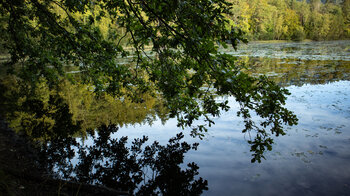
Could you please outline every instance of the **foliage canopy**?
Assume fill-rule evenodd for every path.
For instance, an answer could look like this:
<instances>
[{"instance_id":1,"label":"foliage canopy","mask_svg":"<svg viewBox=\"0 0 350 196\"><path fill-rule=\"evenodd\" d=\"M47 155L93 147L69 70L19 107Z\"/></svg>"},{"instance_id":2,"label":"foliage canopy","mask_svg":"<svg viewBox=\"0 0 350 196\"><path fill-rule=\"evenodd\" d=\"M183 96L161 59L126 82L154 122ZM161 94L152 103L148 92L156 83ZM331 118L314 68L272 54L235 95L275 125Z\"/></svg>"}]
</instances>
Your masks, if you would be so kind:
<instances>
[{"instance_id":1,"label":"foliage canopy","mask_svg":"<svg viewBox=\"0 0 350 196\"><path fill-rule=\"evenodd\" d=\"M138 102L143 102L139 95L146 92L152 92L163 97L172 117L177 117L179 127L192 127L192 135L201 137L213 123L212 117L219 116L221 111L229 111L228 102L219 100L214 97L225 95L234 96L240 107L238 114L243 117L245 124L244 132L256 131L250 142L253 153L253 161L262 159L265 149L271 149L272 140L271 135L284 135L283 125L293 125L297 123L297 117L283 106L289 92L264 77L254 78L244 72L244 67L235 65L235 57L220 52L218 47L227 47L228 40L235 49L239 42L246 42L241 30L231 26L228 16L232 5L224 0L203 0L199 1L183 0L160 1L154 0L93 0L83 0L79 1L69 0L0 0L1 23L1 43L12 57L6 64L9 73L15 73L23 80L34 86L41 78L45 78L50 88L55 88L66 75L64 67L71 66L80 67L82 81L93 86L96 92L107 92L119 97L127 97ZM107 32L98 25L101 20L108 25ZM120 59L132 56L132 63L123 63ZM261 118L259 122L252 120L252 112ZM205 124L194 123L199 119L204 119Z\"/></svg>"}]
</instances>

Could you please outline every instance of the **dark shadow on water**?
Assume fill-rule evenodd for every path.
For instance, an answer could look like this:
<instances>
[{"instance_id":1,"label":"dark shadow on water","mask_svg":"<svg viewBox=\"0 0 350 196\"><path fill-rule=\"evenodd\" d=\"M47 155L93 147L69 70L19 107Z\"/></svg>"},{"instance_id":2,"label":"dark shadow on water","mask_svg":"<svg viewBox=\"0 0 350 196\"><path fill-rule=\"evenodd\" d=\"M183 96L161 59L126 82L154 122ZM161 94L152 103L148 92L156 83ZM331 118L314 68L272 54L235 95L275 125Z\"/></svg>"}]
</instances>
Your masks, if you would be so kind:
<instances>
[{"instance_id":1,"label":"dark shadow on water","mask_svg":"<svg viewBox=\"0 0 350 196\"><path fill-rule=\"evenodd\" d=\"M197 149L198 143L192 144L183 141L184 135L180 133L170 139L166 145L161 145L156 141L152 143L148 142L147 136L128 142L128 136L116 138L112 135L117 132L120 125L112 124L103 124L94 129L83 129L81 121L74 120L67 101L58 93L37 94L22 90L12 91L8 89L12 86L0 85L0 90L5 93L0 95L1 106L7 110L1 112L11 123L16 125L16 132L26 136L32 143L38 154L38 162L41 169L43 169L55 179L65 180L67 182L74 182L85 184L98 185L127 193L129 195L200 195L203 191L208 190L208 182L200 177L197 177L199 168L195 162L184 164L184 156L188 151ZM89 138L92 143L84 142L82 138Z\"/></svg>"},{"instance_id":2,"label":"dark shadow on water","mask_svg":"<svg viewBox=\"0 0 350 196\"><path fill-rule=\"evenodd\" d=\"M149 145L145 144L148 138L144 135L142 138L136 139L128 146L127 137L113 138L111 134L117 132L118 128L114 125L104 125L99 127L96 131L90 130L89 134L93 139L93 143L89 145L78 143L75 137L58 137L42 145L40 152L41 164L50 171L55 172L57 178L89 184L101 185L118 190L125 191L132 195L200 195L204 190L208 190L207 181L200 178L195 178L198 174L199 167L193 162L188 164L186 168L182 165L184 161L184 154L192 149L196 151L198 144L192 144L192 145L180 140L185 136L181 133L170 139L168 144L163 146L156 141Z\"/></svg>"}]
</instances>

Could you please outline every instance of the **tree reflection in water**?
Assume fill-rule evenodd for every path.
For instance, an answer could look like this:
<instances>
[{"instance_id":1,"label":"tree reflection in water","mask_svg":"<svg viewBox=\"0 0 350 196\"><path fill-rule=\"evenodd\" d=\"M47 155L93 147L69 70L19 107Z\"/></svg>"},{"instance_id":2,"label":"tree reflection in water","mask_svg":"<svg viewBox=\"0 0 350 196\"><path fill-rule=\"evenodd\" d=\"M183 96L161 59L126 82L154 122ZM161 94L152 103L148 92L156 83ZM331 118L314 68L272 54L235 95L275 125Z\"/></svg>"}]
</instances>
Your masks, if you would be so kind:
<instances>
[{"instance_id":1,"label":"tree reflection in water","mask_svg":"<svg viewBox=\"0 0 350 196\"><path fill-rule=\"evenodd\" d=\"M112 138L111 134L115 133L118 129L115 125L102 125L96 130L97 134L92 130L88 131L89 135L93 138L93 145L87 145L81 144L72 137L58 137L43 145L41 149L41 155L42 165L46 167L49 171L56 171L57 177L82 183L101 185L118 190L126 191L130 194L141 195L200 195L204 190L208 190L207 181L200 178L194 178L198 173L199 167L193 162L188 164L186 170L179 166L184 162L184 154L192 149L196 151L198 144L196 143L192 145L180 140L185 136L181 133L170 139L168 144L164 146L159 144L156 140L152 145L144 145L148 138L145 136L139 139L134 139L130 147L128 147L127 137L116 138ZM78 163L74 164L72 159L78 159Z\"/></svg>"},{"instance_id":2,"label":"tree reflection in water","mask_svg":"<svg viewBox=\"0 0 350 196\"><path fill-rule=\"evenodd\" d=\"M44 86L35 92L20 86L4 84L5 82L17 84L14 80L0 81L0 90L5 93L0 95L0 104L5 110L1 111L16 131L25 135L33 141L39 152L39 164L56 178L80 183L100 185L114 189L127 192L131 195L200 195L204 190L208 190L207 181L197 177L199 167L194 163L189 163L185 169L184 163L184 155L191 149L196 151L198 144L189 144L181 140L185 136L181 133L170 139L168 144L163 146L156 141L152 144L146 146L147 136L137 139L130 144L127 137L113 138L112 134L118 130L118 126L122 126L131 122L153 122L147 117L156 115L163 120L166 119L166 115L162 115L163 110L158 111L146 105L137 111L141 114L132 115L125 121L120 120L117 124L99 124L96 129L85 129L84 118L74 118L75 113L71 111L71 102L79 102L79 97L68 99L58 92L50 91ZM93 138L93 145L88 145L80 143L81 136ZM136 106L127 102L122 109ZM106 112L105 118L109 110L94 114L98 117L100 113ZM131 118L136 116L140 118L135 120ZM115 109L119 105L112 105Z\"/></svg>"}]
</instances>

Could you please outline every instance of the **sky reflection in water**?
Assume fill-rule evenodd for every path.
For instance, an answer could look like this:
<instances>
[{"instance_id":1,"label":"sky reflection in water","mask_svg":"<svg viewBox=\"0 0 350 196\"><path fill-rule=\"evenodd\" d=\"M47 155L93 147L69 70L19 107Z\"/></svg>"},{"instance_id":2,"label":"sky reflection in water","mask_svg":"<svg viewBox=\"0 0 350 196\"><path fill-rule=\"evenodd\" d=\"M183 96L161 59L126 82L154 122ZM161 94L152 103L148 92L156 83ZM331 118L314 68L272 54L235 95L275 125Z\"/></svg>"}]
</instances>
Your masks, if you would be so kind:
<instances>
[{"instance_id":1,"label":"sky reflection in water","mask_svg":"<svg viewBox=\"0 0 350 196\"><path fill-rule=\"evenodd\" d=\"M210 128L206 138L201 141L188 136L189 131L185 132L185 139L188 143L199 142L199 149L186 154L185 162L196 162L200 168L198 175L209 181L209 189L204 195L312 195L348 195L350 191L350 83L349 75L350 71L350 59L344 57L349 52L348 41L318 43L313 47L314 54L310 54L310 43L278 44L274 47L270 45L251 46L243 50L242 54L248 50L254 51L255 46L260 48L262 54L267 54L274 50L281 50L290 47L295 48L295 53L284 52L285 56L279 56L277 60L271 60L275 56L261 55L258 59L246 57L253 68L253 73L272 73L271 78L281 85L286 86L292 94L287 101L287 107L299 116L299 125L289 128L286 136L276 137L272 152L266 152L266 159L259 163L250 164L251 154L246 140L250 135L241 133L243 126L242 119L236 117L237 106L233 98L229 98L232 109L215 120L216 125ZM127 135L130 139L147 135L150 143L156 140L163 144L176 134L176 130L181 131L176 125L176 119L169 119L164 126L159 119L151 125L124 126L113 137L119 137ZM298 59L298 63L290 63L296 60L291 58L306 51L308 51ZM323 52L322 58L317 58L317 54ZM332 57L331 51L337 51ZM308 60L307 55L311 55Z\"/></svg>"},{"instance_id":2,"label":"sky reflection in water","mask_svg":"<svg viewBox=\"0 0 350 196\"><path fill-rule=\"evenodd\" d=\"M209 190L204 195L331 195L349 194L350 190L350 154L348 150L350 146L350 103L349 99L350 91L350 81L342 81L322 85L305 85L301 87L292 86L288 88L292 94L288 100L287 107L293 110L300 118L299 125L289 129L286 136L276 138L272 151L266 154L266 159L260 164L256 163L250 164L251 155L245 137L250 137L239 132L243 125L240 118L235 117L235 110L224 114L215 121L216 125L211 128L206 138L200 144L198 151L191 151L185 156L188 162L196 162L200 168L198 175L209 181ZM165 144L169 137L174 136L175 132L176 120L170 119L163 127L159 121L150 126L123 127L116 133L116 137L126 135L130 138L135 138L144 135L149 135L150 141L157 140L161 143ZM198 139L187 137L186 142L198 142ZM234 101L229 97L230 102Z\"/></svg>"}]
</instances>

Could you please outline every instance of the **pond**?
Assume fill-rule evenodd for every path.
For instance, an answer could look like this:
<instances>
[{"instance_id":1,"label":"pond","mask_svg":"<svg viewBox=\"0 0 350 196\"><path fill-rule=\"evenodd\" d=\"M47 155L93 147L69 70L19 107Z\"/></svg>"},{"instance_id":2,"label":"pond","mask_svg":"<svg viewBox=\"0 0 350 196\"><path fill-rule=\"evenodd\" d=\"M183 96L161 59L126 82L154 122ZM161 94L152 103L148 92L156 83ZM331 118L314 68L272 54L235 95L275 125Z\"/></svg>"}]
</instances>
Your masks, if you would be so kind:
<instances>
[{"instance_id":1,"label":"pond","mask_svg":"<svg viewBox=\"0 0 350 196\"><path fill-rule=\"evenodd\" d=\"M311 85L307 84L300 87L296 86L287 87L292 94L288 99L287 107L293 110L299 118L299 124L287 130L287 135L276 138L272 151L266 153L266 159L259 163L250 163L251 155L250 148L246 140L249 136L241 133L243 126L241 119L235 117L235 111L225 113L215 121L216 125L211 128L205 139L201 141L187 137L186 142L199 142L198 150L186 154L185 161L190 162L195 161L200 168L199 175L208 181L209 189L204 195L291 195L347 195L350 191L350 99L350 81L339 81L331 83ZM147 134L151 140L156 140L165 143L169 137L173 136L176 120L171 119L164 125L157 121L151 126L146 125L121 128L116 137L127 135L131 138Z\"/></svg>"},{"instance_id":2,"label":"pond","mask_svg":"<svg viewBox=\"0 0 350 196\"><path fill-rule=\"evenodd\" d=\"M287 135L276 138L272 151L266 153L266 159L259 163L250 163L251 156L246 139L250 136L241 133L243 124L240 118L235 117L237 107L233 99L228 96L232 109L215 120L215 125L211 127L203 142L186 136L186 142L199 142L198 150L189 152L184 159L188 162L196 162L199 167L199 175L208 181L209 190L204 192L204 195L315 195L348 195L350 191L350 55L350 41L327 41L329 42L271 43L253 43L241 46L237 51L224 51L240 57L240 62L245 64L249 67L252 74L267 74L272 79L289 90L291 94L287 101L287 108L295 112L299 119L299 125L287 129ZM164 143L175 134L176 120L170 119L163 125L160 121L156 121L150 126L146 125L121 128L116 136L127 135L131 138L147 134L151 140L157 140Z\"/></svg>"},{"instance_id":3,"label":"pond","mask_svg":"<svg viewBox=\"0 0 350 196\"><path fill-rule=\"evenodd\" d=\"M273 150L265 153L266 160L259 163L251 163L252 155L247 141L251 135L240 132L244 126L242 119L236 116L238 106L233 97L217 97L229 101L231 109L215 119L215 125L210 127L203 140L189 136L190 131L177 128L177 119L168 119L166 111L158 101L148 95L141 97L146 101L139 105L106 97L97 102L93 101L89 92L82 91L86 86L69 86L64 93L74 119L83 121L81 128L98 127L102 124L114 123L118 127L99 127L95 133L92 129L89 137L78 139L78 143L71 139L58 136L56 142L49 143L42 151L50 154L42 155L50 165L48 167L59 173L64 178L90 183L102 182L105 186L135 190L146 184L145 190L155 185L155 176L159 176L169 184L173 179L179 185L171 188L177 192L180 188L189 189L193 192L182 192L177 194L200 193L207 184L198 177L208 181L208 190L203 192L203 195L259 195L263 196L278 195L348 195L350 190L350 41L329 41L325 42L253 42L239 47L237 51L221 49L223 52L237 56L237 63L246 66L249 73L256 76L264 74L281 86L287 88L291 93L285 105L299 117L299 125L287 128L286 136L274 137ZM57 129L78 129L68 119L56 115L61 124ZM53 109L67 113L67 107L62 100L53 97L51 101L57 105ZM154 160L151 155L156 151L167 155ZM143 134L148 137L148 141L137 140L132 144L133 138L142 138ZM144 143L150 147L143 151L137 146ZM40 111L42 106L37 103L31 103ZM179 135L169 143L169 139L175 136L182 131L184 135ZM193 143L200 143L196 151L194 146L187 146ZM176 158L171 164L165 159ZM117 178L120 185L113 184ZM72 131L75 139L78 134ZM154 180L147 184L146 179ZM186 165L193 162L197 165ZM122 136L127 136L129 142ZM127 153L130 148L133 153ZM126 177L132 173L132 178ZM141 168L136 164L143 164Z\"/></svg>"},{"instance_id":4,"label":"pond","mask_svg":"<svg viewBox=\"0 0 350 196\"><path fill-rule=\"evenodd\" d=\"M251 43L247 45L243 45L236 51L224 51L240 57L238 62L246 65L253 75L265 74L280 85L286 87L291 93L287 102L287 108L295 112L299 118L299 125L287 129L287 135L275 138L275 143L272 151L266 153L266 159L259 163L250 163L251 158L250 147L247 142L249 135L240 133L244 126L242 120L236 116L235 103L233 98L229 97L219 99L228 99L231 104L231 110L215 120L215 125L211 127L203 140L188 137L189 130L185 131L185 141L190 143L199 142L198 150L188 152L185 157L185 163L194 162L199 166L199 176L207 180L209 190L204 192L204 195L315 195L347 195L350 191L350 124L350 41L330 41L324 42ZM176 128L177 119L170 119L165 122L159 119L152 122L152 125L144 124L136 124L120 128L118 132L113 134L111 138L119 138L127 135L129 139L138 138L143 135L148 135L150 143L155 140L162 144L166 144L169 138L181 130ZM92 139L86 139L85 144L92 144Z\"/></svg>"}]
</instances>

